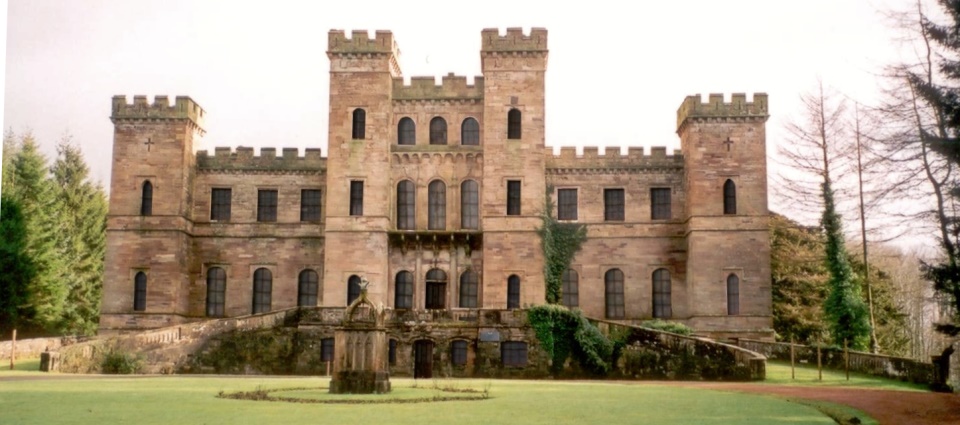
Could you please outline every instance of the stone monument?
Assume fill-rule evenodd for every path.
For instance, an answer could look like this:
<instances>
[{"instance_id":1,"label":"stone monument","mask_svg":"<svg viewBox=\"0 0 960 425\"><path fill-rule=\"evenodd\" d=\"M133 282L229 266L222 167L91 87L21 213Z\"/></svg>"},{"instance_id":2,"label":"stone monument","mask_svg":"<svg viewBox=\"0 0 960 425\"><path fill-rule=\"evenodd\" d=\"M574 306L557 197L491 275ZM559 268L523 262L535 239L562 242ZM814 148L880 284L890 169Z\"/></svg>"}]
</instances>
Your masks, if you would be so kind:
<instances>
[{"instance_id":1,"label":"stone monument","mask_svg":"<svg viewBox=\"0 0 960 425\"><path fill-rule=\"evenodd\" d=\"M387 339L384 324L384 310L368 300L367 291L369 281L362 279L360 284L361 292L359 297L347 307L341 326L335 329L333 376L330 385L330 392L337 394L381 394L390 392L391 388L387 366Z\"/></svg>"}]
</instances>

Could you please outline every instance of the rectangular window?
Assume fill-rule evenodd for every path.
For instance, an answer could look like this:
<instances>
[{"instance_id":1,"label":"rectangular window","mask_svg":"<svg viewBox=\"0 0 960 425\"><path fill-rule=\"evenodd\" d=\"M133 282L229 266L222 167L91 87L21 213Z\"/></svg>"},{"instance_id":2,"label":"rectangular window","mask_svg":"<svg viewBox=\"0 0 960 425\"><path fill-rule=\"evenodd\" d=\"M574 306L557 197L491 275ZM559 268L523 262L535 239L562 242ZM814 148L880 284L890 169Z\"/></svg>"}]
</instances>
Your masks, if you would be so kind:
<instances>
[{"instance_id":1,"label":"rectangular window","mask_svg":"<svg viewBox=\"0 0 960 425\"><path fill-rule=\"evenodd\" d=\"M654 220L664 220L671 219L671 190L668 188L651 188L651 218Z\"/></svg>"},{"instance_id":2,"label":"rectangular window","mask_svg":"<svg viewBox=\"0 0 960 425\"><path fill-rule=\"evenodd\" d=\"M467 342L462 340L457 340L452 342L451 347L451 363L456 366L462 366L467 364L467 350L468 352Z\"/></svg>"},{"instance_id":3,"label":"rectangular window","mask_svg":"<svg viewBox=\"0 0 960 425\"><path fill-rule=\"evenodd\" d=\"M278 190L258 190L258 198L257 221L262 222L277 222L277 210Z\"/></svg>"},{"instance_id":4,"label":"rectangular window","mask_svg":"<svg viewBox=\"0 0 960 425\"><path fill-rule=\"evenodd\" d=\"M624 210L625 201L624 194L624 189L604 189L604 217L605 221L624 221L625 217Z\"/></svg>"},{"instance_id":5,"label":"rectangular window","mask_svg":"<svg viewBox=\"0 0 960 425\"><path fill-rule=\"evenodd\" d=\"M395 366L397 361L397 339L390 339L388 346L388 361L390 366Z\"/></svg>"},{"instance_id":6,"label":"rectangular window","mask_svg":"<svg viewBox=\"0 0 960 425\"><path fill-rule=\"evenodd\" d=\"M350 181L350 216L363 216L363 181Z\"/></svg>"},{"instance_id":7,"label":"rectangular window","mask_svg":"<svg viewBox=\"0 0 960 425\"><path fill-rule=\"evenodd\" d=\"M527 365L527 345L525 342L515 341L505 341L501 343L501 357L503 366L516 367L523 367Z\"/></svg>"},{"instance_id":8,"label":"rectangular window","mask_svg":"<svg viewBox=\"0 0 960 425\"><path fill-rule=\"evenodd\" d=\"M321 362L332 362L334 358L334 350L335 342L334 338L322 338L321 341Z\"/></svg>"},{"instance_id":9,"label":"rectangular window","mask_svg":"<svg viewBox=\"0 0 960 425\"><path fill-rule=\"evenodd\" d=\"M558 189L558 220L577 220L578 214L577 189Z\"/></svg>"},{"instance_id":10,"label":"rectangular window","mask_svg":"<svg viewBox=\"0 0 960 425\"><path fill-rule=\"evenodd\" d=\"M507 183L507 215L521 215L521 181L517 180L509 180Z\"/></svg>"},{"instance_id":11,"label":"rectangular window","mask_svg":"<svg viewBox=\"0 0 960 425\"><path fill-rule=\"evenodd\" d=\"M301 191L301 205L300 220L308 222L318 222L321 218L321 190L317 189L305 189Z\"/></svg>"},{"instance_id":12,"label":"rectangular window","mask_svg":"<svg viewBox=\"0 0 960 425\"><path fill-rule=\"evenodd\" d=\"M231 213L231 189L227 188L212 188L211 203L211 212L210 219L217 221L229 221Z\"/></svg>"}]
</instances>

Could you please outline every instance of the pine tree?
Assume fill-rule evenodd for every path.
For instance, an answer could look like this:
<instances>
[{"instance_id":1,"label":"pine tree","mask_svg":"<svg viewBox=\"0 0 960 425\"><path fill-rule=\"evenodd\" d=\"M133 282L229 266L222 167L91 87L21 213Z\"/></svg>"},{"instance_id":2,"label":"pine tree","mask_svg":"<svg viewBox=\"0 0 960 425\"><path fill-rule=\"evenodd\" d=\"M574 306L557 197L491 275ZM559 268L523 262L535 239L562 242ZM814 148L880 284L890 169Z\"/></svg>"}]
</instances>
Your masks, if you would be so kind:
<instances>
[{"instance_id":1,"label":"pine tree","mask_svg":"<svg viewBox=\"0 0 960 425\"><path fill-rule=\"evenodd\" d=\"M81 151L67 136L57 145L58 157L51 169L55 186L57 222L61 224L61 231L57 232L57 250L59 258L64 262L63 274L60 280L67 288L67 297L59 327L62 331L73 334L94 334L98 325L100 295L102 283L105 236L106 202L102 189L89 182L89 170L83 159Z\"/></svg>"},{"instance_id":2,"label":"pine tree","mask_svg":"<svg viewBox=\"0 0 960 425\"><path fill-rule=\"evenodd\" d=\"M18 150L18 145L14 133L10 130L4 131L2 151L2 162L0 166L2 169L2 177L0 177L0 191L7 191L12 190L13 160Z\"/></svg>"},{"instance_id":3,"label":"pine tree","mask_svg":"<svg viewBox=\"0 0 960 425\"><path fill-rule=\"evenodd\" d=\"M829 323L831 335L835 344L849 343L852 348L863 349L869 346L870 327L867 307L861 295L857 277L853 272L845 246L841 222L834 203L834 193L828 177L823 184L824 210L822 224L826 239L825 249L826 253L826 264L829 271L829 283L830 291L825 303L824 308Z\"/></svg>"},{"instance_id":4,"label":"pine tree","mask_svg":"<svg viewBox=\"0 0 960 425\"><path fill-rule=\"evenodd\" d=\"M56 220L56 202L54 188L49 176L45 157L39 152L37 144L32 135L28 133L22 137L20 148L12 163L12 178L14 182L10 195L21 206L26 226L25 252L32 260L36 268L36 275L29 282L27 288L27 300L30 307L30 318L33 324L49 331L56 331L63 311L68 289L59 280L62 276L62 262L56 250L57 237L60 227Z\"/></svg>"},{"instance_id":5,"label":"pine tree","mask_svg":"<svg viewBox=\"0 0 960 425\"><path fill-rule=\"evenodd\" d=\"M4 195L0 195L0 271L0 332L6 334L9 330L19 328L22 320L28 318L27 284L34 278L35 270L32 260L26 253L26 223L19 204L11 197Z\"/></svg>"}]
</instances>

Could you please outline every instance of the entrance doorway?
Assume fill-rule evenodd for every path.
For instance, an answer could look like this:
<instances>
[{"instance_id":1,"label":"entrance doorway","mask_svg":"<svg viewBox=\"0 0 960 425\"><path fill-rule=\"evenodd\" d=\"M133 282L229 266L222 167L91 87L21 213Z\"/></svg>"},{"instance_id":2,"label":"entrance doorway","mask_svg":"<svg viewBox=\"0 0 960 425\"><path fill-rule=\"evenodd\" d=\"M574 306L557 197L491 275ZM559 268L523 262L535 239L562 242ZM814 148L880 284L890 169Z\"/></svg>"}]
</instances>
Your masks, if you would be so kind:
<instances>
[{"instance_id":1,"label":"entrance doorway","mask_svg":"<svg viewBox=\"0 0 960 425\"><path fill-rule=\"evenodd\" d=\"M428 378L432 378L432 369L434 346L434 342L429 340L419 340L414 342L413 348L414 352L414 379Z\"/></svg>"}]
</instances>

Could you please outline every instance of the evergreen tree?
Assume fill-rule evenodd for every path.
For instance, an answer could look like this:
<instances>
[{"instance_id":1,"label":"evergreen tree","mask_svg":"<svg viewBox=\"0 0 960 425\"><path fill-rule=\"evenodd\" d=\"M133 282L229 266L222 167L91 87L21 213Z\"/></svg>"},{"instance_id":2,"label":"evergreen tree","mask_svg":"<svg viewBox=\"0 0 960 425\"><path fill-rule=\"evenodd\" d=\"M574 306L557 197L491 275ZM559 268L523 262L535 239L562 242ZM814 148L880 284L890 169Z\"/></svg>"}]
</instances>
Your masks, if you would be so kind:
<instances>
[{"instance_id":1,"label":"evergreen tree","mask_svg":"<svg viewBox=\"0 0 960 425\"><path fill-rule=\"evenodd\" d=\"M12 190L13 158L16 156L18 144L12 130L4 131L2 151L2 163L0 163L2 175L0 178L0 191L7 191Z\"/></svg>"},{"instance_id":2,"label":"evergreen tree","mask_svg":"<svg viewBox=\"0 0 960 425\"><path fill-rule=\"evenodd\" d=\"M32 135L28 133L22 137L20 148L12 163L12 189L9 194L21 206L26 226L25 252L32 259L37 272L27 285L27 299L33 324L46 330L55 331L60 323L68 290L60 280L63 276L62 263L56 248L57 238L60 227L56 220L57 214L54 187L48 175L48 169L45 157L39 152L37 144Z\"/></svg>"},{"instance_id":3,"label":"evergreen tree","mask_svg":"<svg viewBox=\"0 0 960 425\"><path fill-rule=\"evenodd\" d=\"M98 325L100 296L102 284L104 252L105 248L106 201L102 189L89 182L89 170L83 159L80 149L72 143L69 137L65 137L58 145L58 157L51 169L55 185L56 203L56 221L62 226L57 235L57 253L65 266L60 281L67 289L67 298L58 328L62 331L73 334L94 334Z\"/></svg>"},{"instance_id":4,"label":"evergreen tree","mask_svg":"<svg viewBox=\"0 0 960 425\"><path fill-rule=\"evenodd\" d=\"M844 242L840 218L836 211L830 179L826 178L823 184L824 210L822 224L826 239L825 243L826 265L829 272L829 283L830 291L825 303L824 308L829 322L830 332L834 342L839 345L848 342L852 348L861 349L868 347L870 330L867 307L860 293L860 288L851 266Z\"/></svg>"},{"instance_id":5,"label":"evergreen tree","mask_svg":"<svg viewBox=\"0 0 960 425\"><path fill-rule=\"evenodd\" d=\"M32 260L26 253L26 223L19 204L9 196L0 195L0 272L0 327L0 331L5 335L9 330L19 328L22 320L27 319L29 315L27 308L27 284L34 279L35 271Z\"/></svg>"}]
</instances>

